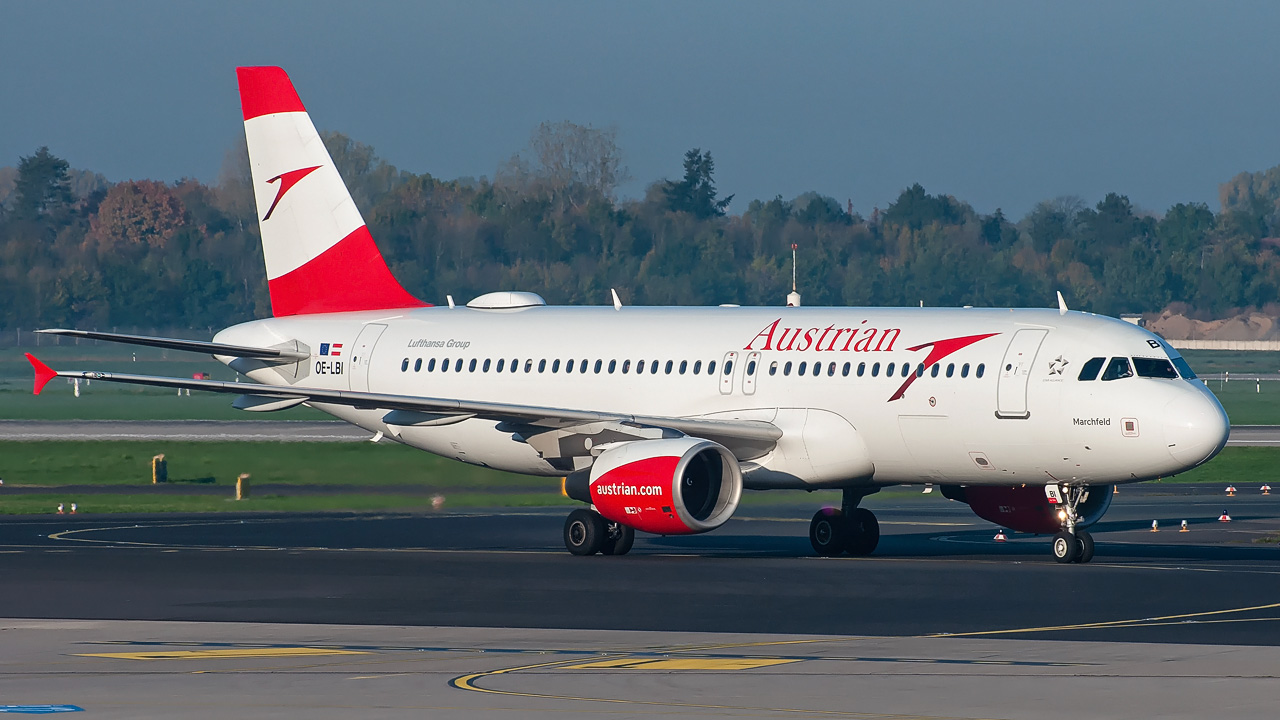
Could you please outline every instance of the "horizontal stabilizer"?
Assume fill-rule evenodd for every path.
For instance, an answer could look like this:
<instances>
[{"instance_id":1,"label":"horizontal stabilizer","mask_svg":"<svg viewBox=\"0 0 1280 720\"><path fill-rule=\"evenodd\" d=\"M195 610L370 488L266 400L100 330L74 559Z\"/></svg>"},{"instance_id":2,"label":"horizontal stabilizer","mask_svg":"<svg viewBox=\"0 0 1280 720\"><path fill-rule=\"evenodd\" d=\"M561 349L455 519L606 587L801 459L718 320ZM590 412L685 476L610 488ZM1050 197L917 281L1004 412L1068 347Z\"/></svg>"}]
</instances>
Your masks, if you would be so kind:
<instances>
[{"instance_id":1,"label":"horizontal stabilizer","mask_svg":"<svg viewBox=\"0 0 1280 720\"><path fill-rule=\"evenodd\" d=\"M65 329L45 329L34 331L43 334L57 335L176 350L206 353L213 355L287 361L292 362L306 360L310 357L308 353L291 350L239 346L208 342L102 332Z\"/></svg>"},{"instance_id":2,"label":"horizontal stabilizer","mask_svg":"<svg viewBox=\"0 0 1280 720\"><path fill-rule=\"evenodd\" d=\"M57 376L57 372L53 370L29 353L24 354L35 370L35 377L33 391L33 395L39 395L45 386L53 379Z\"/></svg>"}]
</instances>

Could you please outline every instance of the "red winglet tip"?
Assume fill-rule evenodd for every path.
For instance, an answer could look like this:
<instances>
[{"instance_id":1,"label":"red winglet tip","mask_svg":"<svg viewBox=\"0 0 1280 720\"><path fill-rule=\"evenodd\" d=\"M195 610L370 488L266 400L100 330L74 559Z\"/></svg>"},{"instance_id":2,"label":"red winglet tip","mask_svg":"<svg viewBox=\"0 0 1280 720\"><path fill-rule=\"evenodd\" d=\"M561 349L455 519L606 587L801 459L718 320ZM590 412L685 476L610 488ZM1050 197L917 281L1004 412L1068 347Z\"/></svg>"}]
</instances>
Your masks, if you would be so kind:
<instances>
[{"instance_id":1,"label":"red winglet tip","mask_svg":"<svg viewBox=\"0 0 1280 720\"><path fill-rule=\"evenodd\" d=\"M282 68L271 66L262 67L238 67L237 70L244 121L267 114L287 112L304 112L305 108L287 74Z\"/></svg>"},{"instance_id":2,"label":"red winglet tip","mask_svg":"<svg viewBox=\"0 0 1280 720\"><path fill-rule=\"evenodd\" d=\"M45 386L53 379L57 376L57 372L53 370L29 353L24 354L35 370L35 378L33 392L34 395L39 395Z\"/></svg>"}]
</instances>

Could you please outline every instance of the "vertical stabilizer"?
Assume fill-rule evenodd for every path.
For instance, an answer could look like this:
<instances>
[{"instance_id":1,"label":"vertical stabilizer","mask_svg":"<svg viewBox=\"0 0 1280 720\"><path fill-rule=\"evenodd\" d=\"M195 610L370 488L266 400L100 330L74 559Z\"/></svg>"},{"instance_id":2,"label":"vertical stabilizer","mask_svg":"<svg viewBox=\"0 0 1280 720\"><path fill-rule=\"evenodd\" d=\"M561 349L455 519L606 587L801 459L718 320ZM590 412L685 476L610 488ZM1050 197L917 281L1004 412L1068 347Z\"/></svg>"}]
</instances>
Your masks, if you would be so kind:
<instances>
[{"instance_id":1,"label":"vertical stabilizer","mask_svg":"<svg viewBox=\"0 0 1280 720\"><path fill-rule=\"evenodd\" d=\"M390 272L286 73L279 67L237 67L246 136L272 306L274 316L426 306L407 292Z\"/></svg>"}]
</instances>

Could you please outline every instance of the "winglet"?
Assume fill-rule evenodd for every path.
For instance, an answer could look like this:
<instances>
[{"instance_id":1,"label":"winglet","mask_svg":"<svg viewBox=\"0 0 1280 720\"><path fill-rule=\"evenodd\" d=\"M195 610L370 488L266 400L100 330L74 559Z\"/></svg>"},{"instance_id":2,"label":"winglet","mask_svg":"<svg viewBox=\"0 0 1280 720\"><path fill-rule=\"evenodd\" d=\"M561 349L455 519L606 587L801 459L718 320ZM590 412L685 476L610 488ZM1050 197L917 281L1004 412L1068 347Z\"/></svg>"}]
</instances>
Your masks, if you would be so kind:
<instances>
[{"instance_id":1,"label":"winglet","mask_svg":"<svg viewBox=\"0 0 1280 720\"><path fill-rule=\"evenodd\" d=\"M53 370L29 353L24 354L35 370L35 377L33 391L33 395L39 395L45 386L53 379L57 376L57 372Z\"/></svg>"},{"instance_id":2,"label":"winglet","mask_svg":"<svg viewBox=\"0 0 1280 720\"><path fill-rule=\"evenodd\" d=\"M1057 295L1058 307L1060 315L1064 315L1068 312L1068 308L1061 292L1057 290Z\"/></svg>"}]
</instances>

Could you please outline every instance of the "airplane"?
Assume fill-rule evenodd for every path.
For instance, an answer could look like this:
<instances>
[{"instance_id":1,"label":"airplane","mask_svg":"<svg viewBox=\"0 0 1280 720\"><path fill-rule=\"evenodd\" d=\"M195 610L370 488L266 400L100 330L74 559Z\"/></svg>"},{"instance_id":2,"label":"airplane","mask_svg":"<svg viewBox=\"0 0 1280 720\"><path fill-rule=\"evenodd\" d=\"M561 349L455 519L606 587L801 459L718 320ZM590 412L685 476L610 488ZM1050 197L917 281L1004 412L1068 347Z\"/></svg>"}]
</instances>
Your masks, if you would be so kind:
<instances>
[{"instance_id":1,"label":"airplane","mask_svg":"<svg viewBox=\"0 0 1280 720\"><path fill-rule=\"evenodd\" d=\"M841 507L818 510L810 524L810 542L819 556L871 554L881 536L876 516L861 501L887 486L937 485L944 497L967 503L976 515L1013 531L1052 535L1051 555L1061 563L1089 562L1095 549L1088 530L1109 508L1113 486L1171 476L1211 460L1226 444L1230 426L1223 408L1174 347L1133 323L1068 309L1060 296L1058 309L815 307L630 307L619 302L597 307L552 307L533 292L498 291L461 305L433 306L411 295L391 274L286 72L277 67L240 67L237 73L273 316L228 327L207 342L63 329L40 332L211 354L254 384L49 368L31 355L37 395L54 376L236 394L234 408L263 413L306 404L385 438L465 463L517 473L562 478L564 493L583 504L565 519L563 543L573 555L627 554L638 531L664 535L697 534L717 529L734 515L744 490L841 490Z\"/></svg>"}]
</instances>

